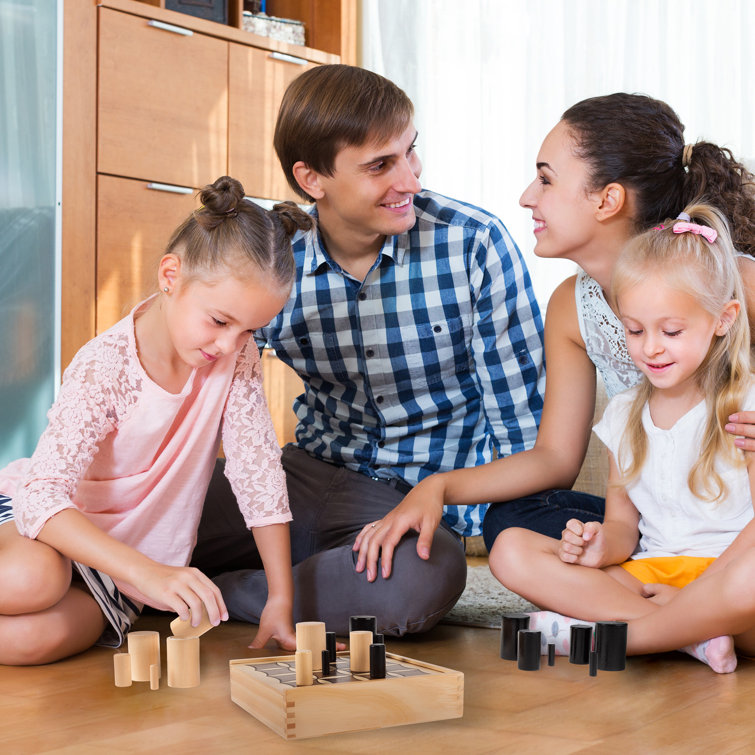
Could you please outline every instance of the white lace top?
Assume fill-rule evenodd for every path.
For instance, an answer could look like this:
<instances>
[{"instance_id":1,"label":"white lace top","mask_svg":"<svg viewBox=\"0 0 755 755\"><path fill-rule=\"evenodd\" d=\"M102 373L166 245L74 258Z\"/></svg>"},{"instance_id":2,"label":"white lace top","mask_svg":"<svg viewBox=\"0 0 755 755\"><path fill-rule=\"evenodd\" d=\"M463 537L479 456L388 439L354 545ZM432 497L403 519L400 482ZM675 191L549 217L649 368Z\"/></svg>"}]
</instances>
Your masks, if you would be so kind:
<instances>
[{"instance_id":1,"label":"white lace top","mask_svg":"<svg viewBox=\"0 0 755 755\"><path fill-rule=\"evenodd\" d=\"M77 508L102 530L159 562L182 566L189 562L206 491L222 437L228 477L248 527L290 521L285 477L280 462L280 451L262 390L259 352L252 337L239 352L222 357L208 366L194 370L180 394L168 393L149 378L137 357L133 313L82 347L66 371L58 398L48 414L49 422L31 459L18 460L0 472L0 491L10 497L19 532L34 539L48 519L66 508ZM131 597L144 600L132 586L118 586Z\"/></svg>"},{"instance_id":2,"label":"white lace top","mask_svg":"<svg viewBox=\"0 0 755 755\"><path fill-rule=\"evenodd\" d=\"M586 347L587 354L596 367L603 380L608 398L633 386L640 381L642 374L632 361L627 350L624 329L620 321L608 304L600 286L596 281L584 272L580 272L577 277L575 288L575 295L580 331Z\"/></svg>"}]
</instances>

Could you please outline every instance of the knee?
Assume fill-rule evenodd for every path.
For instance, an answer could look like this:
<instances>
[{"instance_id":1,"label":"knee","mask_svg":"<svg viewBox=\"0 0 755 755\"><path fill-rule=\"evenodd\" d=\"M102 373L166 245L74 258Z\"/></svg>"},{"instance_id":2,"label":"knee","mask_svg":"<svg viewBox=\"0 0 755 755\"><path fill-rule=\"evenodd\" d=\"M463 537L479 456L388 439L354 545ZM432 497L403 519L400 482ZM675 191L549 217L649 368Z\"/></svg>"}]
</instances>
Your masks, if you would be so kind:
<instances>
[{"instance_id":1,"label":"knee","mask_svg":"<svg viewBox=\"0 0 755 755\"><path fill-rule=\"evenodd\" d=\"M71 562L49 546L39 545L32 558L17 560L4 564L3 584L0 593L0 613L7 615L31 613L46 609L58 603L66 593L69 588L71 580Z\"/></svg>"},{"instance_id":2,"label":"knee","mask_svg":"<svg viewBox=\"0 0 755 755\"><path fill-rule=\"evenodd\" d=\"M501 583L508 587L520 571L527 568L529 548L528 543L531 532L521 528L509 528L500 532L493 543L489 556L489 565L492 573Z\"/></svg>"},{"instance_id":3,"label":"knee","mask_svg":"<svg viewBox=\"0 0 755 755\"><path fill-rule=\"evenodd\" d=\"M755 593L752 589L752 585L755 580L755 552L750 548L730 563L726 570L725 589L730 597L730 600L740 608L750 612L755 612Z\"/></svg>"},{"instance_id":4,"label":"knee","mask_svg":"<svg viewBox=\"0 0 755 755\"><path fill-rule=\"evenodd\" d=\"M59 660L67 655L61 651L66 641L60 623L46 620L35 614L0 617L0 664L19 666L41 665Z\"/></svg>"}]
</instances>

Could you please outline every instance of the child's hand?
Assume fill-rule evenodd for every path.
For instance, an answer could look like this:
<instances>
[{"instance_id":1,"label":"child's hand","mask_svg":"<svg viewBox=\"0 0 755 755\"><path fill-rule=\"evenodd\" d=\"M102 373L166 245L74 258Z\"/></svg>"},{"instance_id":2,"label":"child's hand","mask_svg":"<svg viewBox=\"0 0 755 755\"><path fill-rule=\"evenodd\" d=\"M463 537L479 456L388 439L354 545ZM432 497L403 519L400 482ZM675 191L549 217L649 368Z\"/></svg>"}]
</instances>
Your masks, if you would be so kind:
<instances>
[{"instance_id":1,"label":"child's hand","mask_svg":"<svg viewBox=\"0 0 755 755\"><path fill-rule=\"evenodd\" d=\"M679 590L680 588L670 585L658 583L648 583L643 585L642 590L643 597L648 598L650 601L659 605L664 605L670 601Z\"/></svg>"},{"instance_id":2,"label":"child's hand","mask_svg":"<svg viewBox=\"0 0 755 755\"><path fill-rule=\"evenodd\" d=\"M260 649L271 639L275 640L280 648L292 651L296 651L296 639L292 616L292 606L288 601L269 598L261 615L259 627L256 637L249 647L253 649Z\"/></svg>"},{"instance_id":3,"label":"child's hand","mask_svg":"<svg viewBox=\"0 0 755 755\"><path fill-rule=\"evenodd\" d=\"M228 613L219 588L199 570L191 567L176 567L149 561L144 568L140 569L137 576L133 581L134 586L148 598L150 605L163 610L167 608L176 612L181 619L186 620L192 618L192 625L197 626L201 620L203 604L206 609L208 617L214 626L228 619Z\"/></svg>"},{"instance_id":4,"label":"child's hand","mask_svg":"<svg viewBox=\"0 0 755 755\"><path fill-rule=\"evenodd\" d=\"M562 561L589 567L597 567L602 565L605 549L605 540L602 529L602 524L598 522L590 522L584 523L576 519L572 519L567 522L566 527L563 531L559 549L559 556Z\"/></svg>"}]
</instances>

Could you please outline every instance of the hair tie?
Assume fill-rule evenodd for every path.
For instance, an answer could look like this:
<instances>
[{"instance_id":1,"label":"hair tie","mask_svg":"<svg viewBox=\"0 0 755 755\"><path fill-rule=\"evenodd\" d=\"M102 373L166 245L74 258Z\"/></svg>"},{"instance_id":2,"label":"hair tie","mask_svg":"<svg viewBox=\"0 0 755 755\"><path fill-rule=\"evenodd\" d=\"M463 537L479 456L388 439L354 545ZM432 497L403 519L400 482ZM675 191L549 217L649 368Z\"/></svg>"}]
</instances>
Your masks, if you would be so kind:
<instances>
[{"instance_id":1,"label":"hair tie","mask_svg":"<svg viewBox=\"0 0 755 755\"><path fill-rule=\"evenodd\" d=\"M688 232L703 236L709 243L713 244L716 240L718 235L716 230L708 226L692 223L689 214L683 212L678 215L677 221L673 226L673 233L678 234Z\"/></svg>"},{"instance_id":2,"label":"hair tie","mask_svg":"<svg viewBox=\"0 0 755 755\"><path fill-rule=\"evenodd\" d=\"M695 147L695 144L685 144L683 149L682 158L682 164L685 168L690 165L692 153Z\"/></svg>"},{"instance_id":3,"label":"hair tie","mask_svg":"<svg viewBox=\"0 0 755 755\"><path fill-rule=\"evenodd\" d=\"M229 217L236 217L238 214L238 209L234 207L225 212L225 215Z\"/></svg>"}]
</instances>

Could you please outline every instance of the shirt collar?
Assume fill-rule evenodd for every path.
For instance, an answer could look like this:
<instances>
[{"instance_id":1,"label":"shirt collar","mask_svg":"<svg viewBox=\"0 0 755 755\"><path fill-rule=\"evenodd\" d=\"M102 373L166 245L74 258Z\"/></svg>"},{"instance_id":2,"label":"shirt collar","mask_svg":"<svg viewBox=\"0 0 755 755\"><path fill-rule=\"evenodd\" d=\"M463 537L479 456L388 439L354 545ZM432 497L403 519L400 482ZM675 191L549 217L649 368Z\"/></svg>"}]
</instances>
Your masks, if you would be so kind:
<instances>
[{"instance_id":1,"label":"shirt collar","mask_svg":"<svg viewBox=\"0 0 755 755\"><path fill-rule=\"evenodd\" d=\"M303 269L307 275L315 275L327 267L343 275L343 270L330 256L324 248L317 224L318 216L316 206L310 211L316 222L312 230L306 232L305 241L305 257ZM398 266L403 266L406 253L409 247L409 231L401 234L386 237L380 251L380 256L393 260Z\"/></svg>"}]
</instances>

